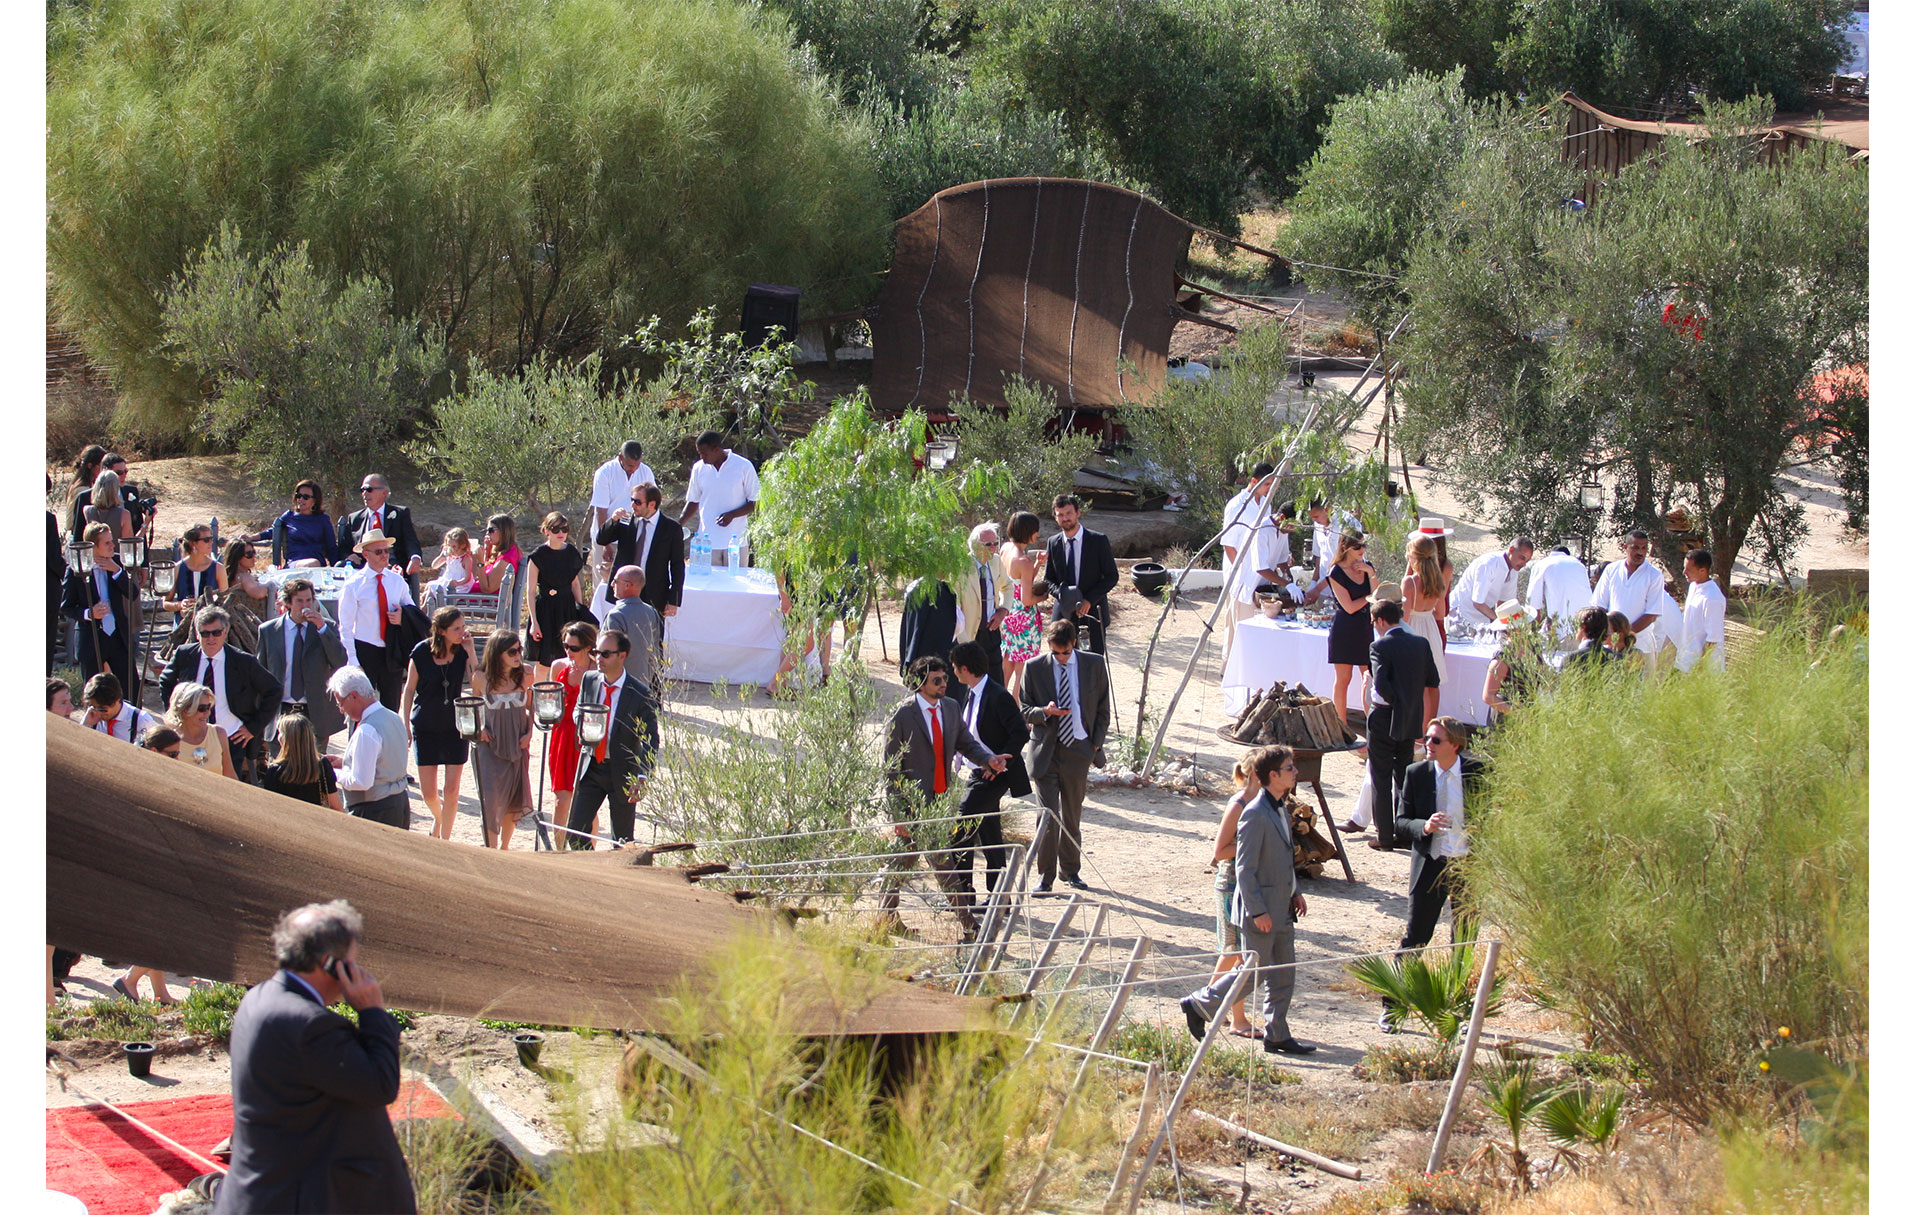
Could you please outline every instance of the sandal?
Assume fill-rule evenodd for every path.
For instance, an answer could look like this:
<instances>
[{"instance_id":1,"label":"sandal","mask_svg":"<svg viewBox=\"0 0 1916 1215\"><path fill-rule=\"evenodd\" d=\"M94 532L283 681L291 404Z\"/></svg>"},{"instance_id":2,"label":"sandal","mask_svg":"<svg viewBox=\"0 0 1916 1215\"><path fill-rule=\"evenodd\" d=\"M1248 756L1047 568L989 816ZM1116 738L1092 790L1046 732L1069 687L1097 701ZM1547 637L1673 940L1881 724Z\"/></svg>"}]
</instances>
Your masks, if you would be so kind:
<instances>
[{"instance_id":1,"label":"sandal","mask_svg":"<svg viewBox=\"0 0 1916 1215\"><path fill-rule=\"evenodd\" d=\"M1247 1026L1242 1028L1234 1027L1230 1028L1228 1032L1235 1037L1255 1040L1261 1038L1261 1032L1253 1026Z\"/></svg>"}]
</instances>

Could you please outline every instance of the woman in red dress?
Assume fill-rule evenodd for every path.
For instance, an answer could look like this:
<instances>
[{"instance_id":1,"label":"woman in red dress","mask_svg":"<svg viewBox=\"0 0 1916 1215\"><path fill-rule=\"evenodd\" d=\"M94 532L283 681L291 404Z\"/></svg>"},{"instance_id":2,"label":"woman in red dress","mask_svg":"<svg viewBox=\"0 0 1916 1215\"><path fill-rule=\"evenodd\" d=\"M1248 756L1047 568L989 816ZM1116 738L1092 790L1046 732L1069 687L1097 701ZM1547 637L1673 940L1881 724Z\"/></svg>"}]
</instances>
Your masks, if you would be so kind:
<instances>
[{"instance_id":1,"label":"woman in red dress","mask_svg":"<svg viewBox=\"0 0 1916 1215\"><path fill-rule=\"evenodd\" d=\"M567 821L580 759L574 714L584 673L595 666L592 654L598 630L593 624L575 621L566 625L560 634L565 654L551 665L551 677L565 686L565 713L552 729L550 750L548 754L549 771L555 796L553 823L562 825Z\"/></svg>"}]
</instances>

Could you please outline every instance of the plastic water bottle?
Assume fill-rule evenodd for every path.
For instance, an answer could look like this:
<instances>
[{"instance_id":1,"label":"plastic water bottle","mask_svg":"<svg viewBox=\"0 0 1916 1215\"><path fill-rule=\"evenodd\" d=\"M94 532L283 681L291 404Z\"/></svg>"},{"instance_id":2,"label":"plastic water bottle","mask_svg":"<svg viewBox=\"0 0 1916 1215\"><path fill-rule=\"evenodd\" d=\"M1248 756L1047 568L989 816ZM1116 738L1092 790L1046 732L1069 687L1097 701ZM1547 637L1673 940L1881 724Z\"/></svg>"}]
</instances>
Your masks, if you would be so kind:
<instances>
[{"instance_id":1,"label":"plastic water bottle","mask_svg":"<svg viewBox=\"0 0 1916 1215\"><path fill-rule=\"evenodd\" d=\"M708 534L702 528L694 537L694 566L702 571L709 572L711 567L710 556L710 543Z\"/></svg>"},{"instance_id":2,"label":"plastic water bottle","mask_svg":"<svg viewBox=\"0 0 1916 1215\"><path fill-rule=\"evenodd\" d=\"M735 532L728 541L728 569L737 570L741 565L742 537Z\"/></svg>"}]
</instances>

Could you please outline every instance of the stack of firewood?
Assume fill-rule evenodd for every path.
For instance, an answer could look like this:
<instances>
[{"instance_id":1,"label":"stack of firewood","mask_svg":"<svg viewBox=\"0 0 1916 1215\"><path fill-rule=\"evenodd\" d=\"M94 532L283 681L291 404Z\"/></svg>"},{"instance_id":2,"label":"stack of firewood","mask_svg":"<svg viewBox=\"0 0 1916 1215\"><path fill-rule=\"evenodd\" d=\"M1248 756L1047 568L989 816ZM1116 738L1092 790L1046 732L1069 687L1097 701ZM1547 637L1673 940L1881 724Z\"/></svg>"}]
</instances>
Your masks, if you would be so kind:
<instances>
[{"instance_id":1,"label":"stack of firewood","mask_svg":"<svg viewBox=\"0 0 1916 1215\"><path fill-rule=\"evenodd\" d=\"M1236 717L1228 732L1236 741L1249 745L1277 744L1318 751L1342 748L1355 738L1343 717L1328 700L1315 696L1301 682L1291 687L1280 679L1268 689L1252 697Z\"/></svg>"}]
</instances>

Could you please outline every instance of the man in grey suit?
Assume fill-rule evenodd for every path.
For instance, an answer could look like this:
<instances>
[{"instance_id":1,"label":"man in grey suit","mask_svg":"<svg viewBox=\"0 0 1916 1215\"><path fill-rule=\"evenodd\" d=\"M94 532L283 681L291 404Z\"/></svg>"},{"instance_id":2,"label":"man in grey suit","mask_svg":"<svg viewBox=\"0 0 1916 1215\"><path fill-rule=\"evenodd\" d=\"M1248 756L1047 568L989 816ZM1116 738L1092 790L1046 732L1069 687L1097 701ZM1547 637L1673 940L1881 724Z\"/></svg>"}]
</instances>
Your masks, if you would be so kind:
<instances>
[{"instance_id":1,"label":"man in grey suit","mask_svg":"<svg viewBox=\"0 0 1916 1215\"><path fill-rule=\"evenodd\" d=\"M306 716L313 725L322 754L331 736L344 727L344 718L325 691L333 672L349 664L338 630L317 607L312 582L294 577L281 586L282 614L264 623L259 630L257 658L280 686L280 713L297 712Z\"/></svg>"},{"instance_id":2,"label":"man in grey suit","mask_svg":"<svg viewBox=\"0 0 1916 1215\"><path fill-rule=\"evenodd\" d=\"M233 1120L231 1169L219 1182L214 1215L295 1211L415 1213L414 1186L385 1108L398 1097L400 1027L385 1007L377 978L356 963L363 920L346 901L305 905L280 917L273 936L278 972L246 993L232 1021L230 1049ZM342 1000L358 1011L358 1027L328 1007Z\"/></svg>"},{"instance_id":3,"label":"man in grey suit","mask_svg":"<svg viewBox=\"0 0 1916 1215\"><path fill-rule=\"evenodd\" d=\"M1246 959L1243 965L1179 1001L1192 1036L1203 1039L1208 1022L1221 1011L1234 983L1246 967L1255 967L1251 983L1263 982L1265 1026L1261 1035L1266 1053L1310 1054L1317 1048L1293 1037L1286 1018L1295 986L1295 920L1306 913L1306 899L1298 892L1291 824L1283 801L1297 783L1298 770L1290 747L1268 746L1255 749L1248 758L1262 791L1240 814L1236 835L1234 921L1239 928Z\"/></svg>"},{"instance_id":4,"label":"man in grey suit","mask_svg":"<svg viewBox=\"0 0 1916 1215\"><path fill-rule=\"evenodd\" d=\"M1066 885L1083 891L1089 888L1081 877L1081 814L1091 766L1103 763L1103 747L1110 721L1109 686L1103 658L1076 650L1077 623L1067 619L1054 621L1044 630L1048 655L1032 658L1026 665L1020 696L1022 713L1032 732L1026 755L1028 771L1044 808L1035 843L1039 881L1032 893L1049 894L1060 871Z\"/></svg>"},{"instance_id":5,"label":"man in grey suit","mask_svg":"<svg viewBox=\"0 0 1916 1215\"><path fill-rule=\"evenodd\" d=\"M662 634L660 613L642 598L647 579L643 569L635 564L618 567L614 575L612 591L617 602L604 621L604 628L621 631L628 639L632 648L626 666L627 672L653 690L658 686L657 676L662 664L661 638Z\"/></svg>"},{"instance_id":6,"label":"man in grey suit","mask_svg":"<svg viewBox=\"0 0 1916 1215\"><path fill-rule=\"evenodd\" d=\"M913 834L909 822L958 784L952 767L958 753L995 775L1007 769L1009 756L993 754L967 727L960 702L945 695L950 676L944 660L928 656L913 660L906 677L916 688L914 695L897 706L888 724L884 753L887 770L887 803L894 822L894 832L908 850L886 865L898 875L915 867L921 850L935 842L941 849L953 835L952 824L936 824L926 830L918 848L912 848ZM897 915L899 876L885 877L880 908L883 925L894 929L900 926ZM969 913L960 908L960 920L969 929Z\"/></svg>"}]
</instances>

